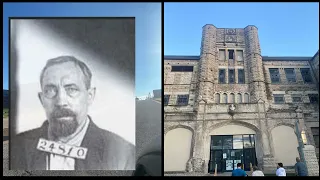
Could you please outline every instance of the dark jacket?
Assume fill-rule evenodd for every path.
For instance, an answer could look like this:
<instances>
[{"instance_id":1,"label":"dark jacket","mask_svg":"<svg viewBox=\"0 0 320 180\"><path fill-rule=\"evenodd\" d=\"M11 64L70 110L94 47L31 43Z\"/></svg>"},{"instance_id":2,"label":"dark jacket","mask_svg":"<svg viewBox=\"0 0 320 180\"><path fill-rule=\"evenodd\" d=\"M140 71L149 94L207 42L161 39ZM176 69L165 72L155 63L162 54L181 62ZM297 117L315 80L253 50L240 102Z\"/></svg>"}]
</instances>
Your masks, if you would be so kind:
<instances>
[{"instance_id":1,"label":"dark jacket","mask_svg":"<svg viewBox=\"0 0 320 180\"><path fill-rule=\"evenodd\" d=\"M88 149L86 160L78 159L75 160L75 170L135 170L135 146L114 133L102 129L96 126L90 118L89 126L81 145L81 147L87 147ZM48 139L48 121L45 121L41 127L36 129L21 133L10 139L10 169L15 170L46 170L46 157L47 153L36 149L39 138L43 138Z\"/></svg>"},{"instance_id":2,"label":"dark jacket","mask_svg":"<svg viewBox=\"0 0 320 180\"><path fill-rule=\"evenodd\" d=\"M295 170L297 175L300 176L308 176L306 164L305 166L305 163L301 162L297 162L295 165Z\"/></svg>"}]
</instances>

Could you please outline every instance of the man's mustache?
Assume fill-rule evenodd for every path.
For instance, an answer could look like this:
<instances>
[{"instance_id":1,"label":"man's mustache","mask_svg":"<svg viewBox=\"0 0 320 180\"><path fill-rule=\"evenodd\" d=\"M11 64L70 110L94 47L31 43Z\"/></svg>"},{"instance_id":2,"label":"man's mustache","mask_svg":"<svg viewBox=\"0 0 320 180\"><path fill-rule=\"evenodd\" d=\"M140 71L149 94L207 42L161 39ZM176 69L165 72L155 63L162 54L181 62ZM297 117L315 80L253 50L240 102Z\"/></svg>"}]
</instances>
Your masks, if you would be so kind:
<instances>
[{"instance_id":1,"label":"man's mustache","mask_svg":"<svg viewBox=\"0 0 320 180\"><path fill-rule=\"evenodd\" d=\"M58 119L56 118L69 117L76 117L76 115L72 110L64 108L56 108L51 114L51 118Z\"/></svg>"}]
</instances>

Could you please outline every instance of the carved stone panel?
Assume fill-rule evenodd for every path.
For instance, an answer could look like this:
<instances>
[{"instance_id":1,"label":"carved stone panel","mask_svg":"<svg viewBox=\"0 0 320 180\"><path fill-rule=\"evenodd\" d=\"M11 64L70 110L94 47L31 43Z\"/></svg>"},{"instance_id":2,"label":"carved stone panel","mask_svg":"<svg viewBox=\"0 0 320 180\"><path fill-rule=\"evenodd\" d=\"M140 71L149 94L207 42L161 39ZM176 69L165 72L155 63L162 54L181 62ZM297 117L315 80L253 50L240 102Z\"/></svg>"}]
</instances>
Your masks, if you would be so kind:
<instances>
[{"instance_id":1,"label":"carved stone panel","mask_svg":"<svg viewBox=\"0 0 320 180\"><path fill-rule=\"evenodd\" d=\"M237 42L237 38L236 35L226 35L225 38L225 42L229 43L233 43Z\"/></svg>"},{"instance_id":2,"label":"carved stone panel","mask_svg":"<svg viewBox=\"0 0 320 180\"><path fill-rule=\"evenodd\" d=\"M226 35L236 35L236 29L225 29L226 33Z\"/></svg>"}]
</instances>

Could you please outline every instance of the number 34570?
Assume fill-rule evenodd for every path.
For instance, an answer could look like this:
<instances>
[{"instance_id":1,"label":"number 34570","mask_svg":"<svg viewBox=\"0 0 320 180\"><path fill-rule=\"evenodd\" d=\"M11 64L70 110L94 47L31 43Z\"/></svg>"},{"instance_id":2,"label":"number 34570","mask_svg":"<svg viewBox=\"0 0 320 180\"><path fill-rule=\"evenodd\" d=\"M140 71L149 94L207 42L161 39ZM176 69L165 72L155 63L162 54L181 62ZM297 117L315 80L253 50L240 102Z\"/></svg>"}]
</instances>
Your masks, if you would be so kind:
<instances>
[{"instance_id":1,"label":"number 34570","mask_svg":"<svg viewBox=\"0 0 320 180\"><path fill-rule=\"evenodd\" d=\"M87 148L75 146L73 146L66 144L59 143L52 141L47 140L42 138L40 138L38 142L37 148L38 150L47 152L64 156L71 157L79 159L85 159L86 157L87 152Z\"/></svg>"}]
</instances>

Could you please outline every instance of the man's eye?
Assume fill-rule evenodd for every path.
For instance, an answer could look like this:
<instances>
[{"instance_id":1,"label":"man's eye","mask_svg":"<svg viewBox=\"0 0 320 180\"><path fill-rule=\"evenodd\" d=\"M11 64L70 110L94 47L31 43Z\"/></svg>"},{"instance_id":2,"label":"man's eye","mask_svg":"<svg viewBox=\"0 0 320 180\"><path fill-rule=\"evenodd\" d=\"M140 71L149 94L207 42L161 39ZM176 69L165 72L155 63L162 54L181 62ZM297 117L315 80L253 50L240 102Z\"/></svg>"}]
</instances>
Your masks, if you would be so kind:
<instances>
[{"instance_id":1,"label":"man's eye","mask_svg":"<svg viewBox=\"0 0 320 180\"><path fill-rule=\"evenodd\" d=\"M53 98L57 93L56 89L54 88L46 88L44 91L45 96L49 98Z\"/></svg>"},{"instance_id":2,"label":"man's eye","mask_svg":"<svg viewBox=\"0 0 320 180\"><path fill-rule=\"evenodd\" d=\"M79 90L76 88L69 87L67 88L66 89L67 92L73 94L71 93L75 93Z\"/></svg>"}]
</instances>

